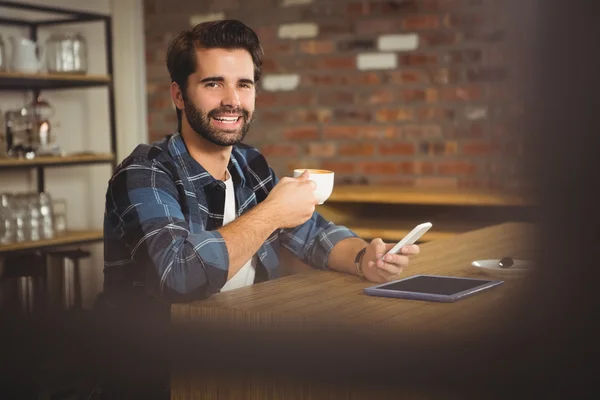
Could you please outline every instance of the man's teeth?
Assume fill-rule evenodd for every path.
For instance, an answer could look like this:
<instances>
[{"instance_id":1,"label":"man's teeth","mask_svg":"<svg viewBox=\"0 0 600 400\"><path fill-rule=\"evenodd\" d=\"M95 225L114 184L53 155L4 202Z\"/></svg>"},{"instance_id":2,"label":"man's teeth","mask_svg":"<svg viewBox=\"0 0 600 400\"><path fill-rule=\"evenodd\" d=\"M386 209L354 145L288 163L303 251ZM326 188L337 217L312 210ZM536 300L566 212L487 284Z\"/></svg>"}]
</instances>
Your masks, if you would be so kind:
<instances>
[{"instance_id":1,"label":"man's teeth","mask_svg":"<svg viewBox=\"0 0 600 400\"><path fill-rule=\"evenodd\" d=\"M236 123L239 117L214 117L214 119L220 122L225 123Z\"/></svg>"}]
</instances>

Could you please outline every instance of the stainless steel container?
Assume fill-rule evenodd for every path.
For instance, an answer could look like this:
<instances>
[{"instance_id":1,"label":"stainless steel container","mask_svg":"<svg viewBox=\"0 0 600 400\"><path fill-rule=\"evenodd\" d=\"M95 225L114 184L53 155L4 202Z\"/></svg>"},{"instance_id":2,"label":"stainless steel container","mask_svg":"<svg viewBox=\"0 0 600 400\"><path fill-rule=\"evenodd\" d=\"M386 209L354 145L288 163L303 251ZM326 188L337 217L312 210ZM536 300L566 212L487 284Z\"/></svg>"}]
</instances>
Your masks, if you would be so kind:
<instances>
[{"instance_id":1,"label":"stainless steel container","mask_svg":"<svg viewBox=\"0 0 600 400\"><path fill-rule=\"evenodd\" d=\"M87 44L85 39L80 33L54 33L48 39L45 44L46 62L46 66L49 73L78 73L85 74L87 71Z\"/></svg>"}]
</instances>

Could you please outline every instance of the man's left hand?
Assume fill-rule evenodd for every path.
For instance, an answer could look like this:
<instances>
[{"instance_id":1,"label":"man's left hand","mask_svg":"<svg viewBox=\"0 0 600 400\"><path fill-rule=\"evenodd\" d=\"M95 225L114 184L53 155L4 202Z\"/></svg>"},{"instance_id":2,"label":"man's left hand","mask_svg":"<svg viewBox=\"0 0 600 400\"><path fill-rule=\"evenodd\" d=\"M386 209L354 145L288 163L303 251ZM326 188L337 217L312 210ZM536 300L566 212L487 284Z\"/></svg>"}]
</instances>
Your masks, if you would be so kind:
<instances>
[{"instance_id":1,"label":"man's left hand","mask_svg":"<svg viewBox=\"0 0 600 400\"><path fill-rule=\"evenodd\" d=\"M376 238L371 241L362 259L361 263L362 271L366 279L372 282L378 283L382 283L399 279L403 270L409 263L409 256L417 255L420 251L419 246L415 244L404 246L399 253L386 255L382 260L382 258L387 252L393 248L395 244L385 244L382 239Z\"/></svg>"}]
</instances>

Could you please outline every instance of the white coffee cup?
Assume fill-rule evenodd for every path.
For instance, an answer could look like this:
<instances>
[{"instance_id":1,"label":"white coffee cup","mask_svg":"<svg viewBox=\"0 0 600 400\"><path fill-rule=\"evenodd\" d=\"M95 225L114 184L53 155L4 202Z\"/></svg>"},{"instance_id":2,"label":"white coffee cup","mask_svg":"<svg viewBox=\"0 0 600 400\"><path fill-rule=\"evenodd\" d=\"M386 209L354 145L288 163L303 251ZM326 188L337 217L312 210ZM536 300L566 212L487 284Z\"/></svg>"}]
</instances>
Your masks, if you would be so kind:
<instances>
[{"instance_id":1,"label":"white coffee cup","mask_svg":"<svg viewBox=\"0 0 600 400\"><path fill-rule=\"evenodd\" d=\"M332 171L320 169L295 169L293 174L294 178L301 176L305 170L310 174L308 179L315 182L317 186L315 190L315 194L318 200L318 204L322 204L328 199L332 192L334 184L334 172Z\"/></svg>"}]
</instances>

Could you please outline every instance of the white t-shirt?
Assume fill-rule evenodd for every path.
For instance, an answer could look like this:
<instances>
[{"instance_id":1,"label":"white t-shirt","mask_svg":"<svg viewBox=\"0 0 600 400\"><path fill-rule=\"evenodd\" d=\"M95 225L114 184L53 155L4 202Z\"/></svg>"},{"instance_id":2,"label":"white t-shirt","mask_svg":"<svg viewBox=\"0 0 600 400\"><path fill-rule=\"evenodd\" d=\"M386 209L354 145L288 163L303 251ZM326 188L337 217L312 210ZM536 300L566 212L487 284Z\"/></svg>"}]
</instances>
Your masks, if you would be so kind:
<instances>
[{"instance_id":1,"label":"white t-shirt","mask_svg":"<svg viewBox=\"0 0 600 400\"><path fill-rule=\"evenodd\" d=\"M226 291L254 284L254 282L256 267L256 256L254 256L249 259L239 271L222 287L221 291ZM225 182L226 190L223 225L228 224L236 218L236 212L235 195L233 183L231 176L228 172L228 178Z\"/></svg>"}]
</instances>

